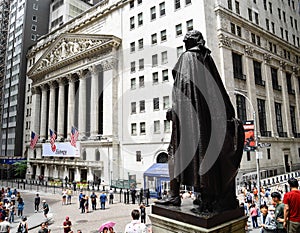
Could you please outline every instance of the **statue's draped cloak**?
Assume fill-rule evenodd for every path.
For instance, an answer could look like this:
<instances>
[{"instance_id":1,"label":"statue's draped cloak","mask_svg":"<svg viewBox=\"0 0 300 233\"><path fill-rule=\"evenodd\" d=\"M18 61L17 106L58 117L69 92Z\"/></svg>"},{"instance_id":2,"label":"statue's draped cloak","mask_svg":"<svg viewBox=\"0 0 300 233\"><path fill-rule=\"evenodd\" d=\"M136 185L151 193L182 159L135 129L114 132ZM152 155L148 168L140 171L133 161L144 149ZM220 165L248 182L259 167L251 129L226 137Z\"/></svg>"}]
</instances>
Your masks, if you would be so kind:
<instances>
[{"instance_id":1,"label":"statue's draped cloak","mask_svg":"<svg viewBox=\"0 0 300 233\"><path fill-rule=\"evenodd\" d=\"M175 178L179 180L182 184L192 186L204 196L208 195L216 196L233 189L234 181L241 159L243 144L243 130L241 124L236 125L234 109L228 96L214 62L210 55L210 51L204 47L195 47L188 50L181 55L172 72L174 80L172 102L172 134L169 149L169 155L174 157L174 170L170 171L170 175L174 173ZM224 130L224 140L221 144L221 149L218 155L205 154L209 143L216 143L214 135L211 135L212 124L216 124ZM207 173L200 176L199 173L200 164L203 160L205 156L216 156L217 158L212 167L208 169ZM186 137L188 144L192 147L197 147L193 150L192 148L179 150L181 137ZM211 85L212 77L216 85ZM212 98L213 102L207 100L207 97ZM197 120L190 120L195 116ZM222 104L223 108L218 107Z\"/></svg>"}]
</instances>

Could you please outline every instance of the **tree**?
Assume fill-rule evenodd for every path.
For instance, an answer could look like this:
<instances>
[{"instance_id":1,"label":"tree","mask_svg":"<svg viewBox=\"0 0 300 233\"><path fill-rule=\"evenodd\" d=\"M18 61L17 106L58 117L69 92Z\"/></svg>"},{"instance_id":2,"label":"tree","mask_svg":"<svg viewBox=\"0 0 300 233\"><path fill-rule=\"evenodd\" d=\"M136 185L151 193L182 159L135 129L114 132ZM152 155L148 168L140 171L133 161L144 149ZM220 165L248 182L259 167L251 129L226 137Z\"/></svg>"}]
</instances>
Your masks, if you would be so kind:
<instances>
[{"instance_id":1,"label":"tree","mask_svg":"<svg viewBox=\"0 0 300 233\"><path fill-rule=\"evenodd\" d=\"M21 161L17 162L13 164L15 171L15 175L16 177L25 178L26 173L27 169L27 161Z\"/></svg>"}]
</instances>

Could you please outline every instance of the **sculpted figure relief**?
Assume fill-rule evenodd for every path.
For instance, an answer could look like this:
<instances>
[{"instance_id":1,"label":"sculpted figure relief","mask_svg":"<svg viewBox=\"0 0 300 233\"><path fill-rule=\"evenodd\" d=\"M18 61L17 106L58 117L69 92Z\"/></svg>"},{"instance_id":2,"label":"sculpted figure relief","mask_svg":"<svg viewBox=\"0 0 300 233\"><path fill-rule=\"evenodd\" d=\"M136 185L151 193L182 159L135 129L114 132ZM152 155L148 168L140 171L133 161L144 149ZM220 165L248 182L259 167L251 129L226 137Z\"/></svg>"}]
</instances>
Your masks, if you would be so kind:
<instances>
[{"instance_id":1,"label":"sculpted figure relief","mask_svg":"<svg viewBox=\"0 0 300 233\"><path fill-rule=\"evenodd\" d=\"M235 112L210 53L209 49L205 47L205 41L202 35L199 31L192 31L187 33L184 39L186 50L180 57L172 72L174 83L172 95L173 100L172 109L167 112L167 120L172 120L172 132L171 141L168 148L169 158L170 187L171 197L167 199L155 202L158 204L181 206L180 189L180 184L193 186L198 198L194 201L196 212L218 212L238 208L238 204L235 194L235 179L241 159L243 151L244 135L243 124L237 119L235 119Z\"/></svg>"}]
</instances>

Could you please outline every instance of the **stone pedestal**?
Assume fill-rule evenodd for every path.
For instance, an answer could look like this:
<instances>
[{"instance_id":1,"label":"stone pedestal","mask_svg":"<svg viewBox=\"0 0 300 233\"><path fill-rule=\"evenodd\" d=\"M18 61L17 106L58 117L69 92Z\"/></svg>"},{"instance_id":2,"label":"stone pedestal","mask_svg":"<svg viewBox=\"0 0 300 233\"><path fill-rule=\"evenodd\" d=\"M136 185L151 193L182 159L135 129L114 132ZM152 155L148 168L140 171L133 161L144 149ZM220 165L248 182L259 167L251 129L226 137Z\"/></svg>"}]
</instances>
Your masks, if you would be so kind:
<instances>
[{"instance_id":1,"label":"stone pedestal","mask_svg":"<svg viewBox=\"0 0 300 233\"><path fill-rule=\"evenodd\" d=\"M247 217L244 216L237 219L232 220L219 225L208 229L206 228L197 226L183 222L182 222L172 219L164 217L154 214L150 214L149 217L151 221L152 225L152 232L155 233L192 233L190 232L197 233L245 233L245 226L247 221Z\"/></svg>"}]
</instances>

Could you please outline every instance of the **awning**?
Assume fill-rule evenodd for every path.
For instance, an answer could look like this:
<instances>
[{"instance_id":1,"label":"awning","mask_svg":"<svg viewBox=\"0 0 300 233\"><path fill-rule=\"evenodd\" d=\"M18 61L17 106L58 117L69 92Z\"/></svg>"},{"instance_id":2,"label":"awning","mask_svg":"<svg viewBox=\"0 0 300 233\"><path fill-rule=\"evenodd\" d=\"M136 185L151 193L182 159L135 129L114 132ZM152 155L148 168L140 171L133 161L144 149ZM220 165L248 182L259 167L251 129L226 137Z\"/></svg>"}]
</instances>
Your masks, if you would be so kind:
<instances>
[{"instance_id":1,"label":"awning","mask_svg":"<svg viewBox=\"0 0 300 233\"><path fill-rule=\"evenodd\" d=\"M169 178L169 176L168 163L155 163L144 172L144 176L157 177L164 177Z\"/></svg>"}]
</instances>

